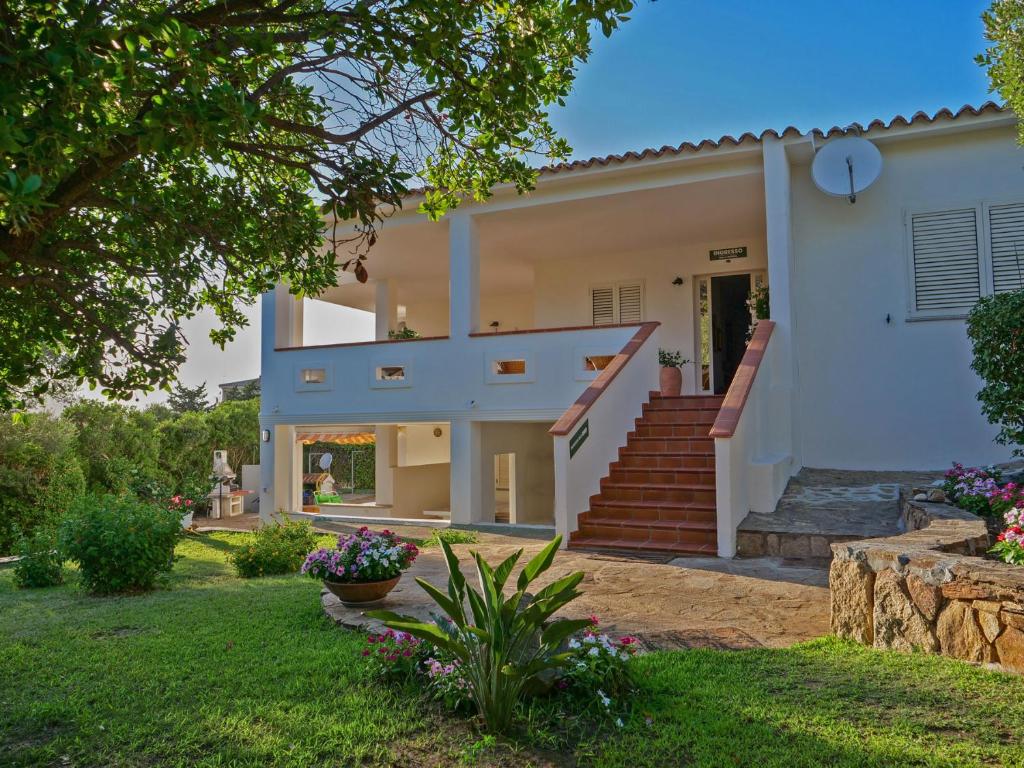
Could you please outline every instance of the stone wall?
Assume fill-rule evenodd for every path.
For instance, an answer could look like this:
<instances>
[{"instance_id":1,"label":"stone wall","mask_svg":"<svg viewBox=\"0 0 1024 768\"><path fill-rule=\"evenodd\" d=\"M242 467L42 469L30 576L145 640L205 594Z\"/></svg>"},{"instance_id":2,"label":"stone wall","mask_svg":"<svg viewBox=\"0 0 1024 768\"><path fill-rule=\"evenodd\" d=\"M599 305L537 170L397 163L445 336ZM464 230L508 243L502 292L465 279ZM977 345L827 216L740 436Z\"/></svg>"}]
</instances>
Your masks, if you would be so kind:
<instances>
[{"instance_id":1,"label":"stone wall","mask_svg":"<svg viewBox=\"0 0 1024 768\"><path fill-rule=\"evenodd\" d=\"M977 557L989 546L985 523L975 516L947 505L911 501L904 503L903 516L907 532L893 537L832 544L833 556L830 573L832 633L878 648L908 651L916 649L975 662L998 663L1011 670L1024 673L1024 568Z\"/></svg>"}]
</instances>

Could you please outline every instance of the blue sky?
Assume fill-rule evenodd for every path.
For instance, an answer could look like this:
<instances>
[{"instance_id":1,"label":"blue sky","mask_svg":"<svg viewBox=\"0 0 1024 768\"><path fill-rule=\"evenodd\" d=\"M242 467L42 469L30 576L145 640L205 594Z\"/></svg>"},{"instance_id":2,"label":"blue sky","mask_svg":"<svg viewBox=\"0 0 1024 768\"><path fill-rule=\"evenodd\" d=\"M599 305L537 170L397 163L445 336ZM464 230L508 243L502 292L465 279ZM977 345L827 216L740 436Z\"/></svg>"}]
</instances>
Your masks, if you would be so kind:
<instances>
[{"instance_id":1,"label":"blue sky","mask_svg":"<svg viewBox=\"0 0 1024 768\"><path fill-rule=\"evenodd\" d=\"M572 143L575 158L649 147L792 125L804 129L849 123L981 102L990 98L985 72L973 60L985 45L980 15L989 3L972 0L835 0L764 2L753 0L639 0L631 19L609 39L598 36L591 60L581 68L576 87L564 108L551 113L556 129Z\"/></svg>"},{"instance_id":2,"label":"blue sky","mask_svg":"<svg viewBox=\"0 0 1024 768\"><path fill-rule=\"evenodd\" d=\"M583 158L699 139L793 125L803 130L916 112L983 102L989 97L984 71L972 59L985 47L980 16L987 3L970 0L835 0L764 2L747 0L641 0L630 21L609 39L596 39L592 59L580 69L576 88L564 107L552 113L553 123L574 147L574 156ZM206 311L183 326L191 343L180 379L190 386L206 381L215 392L217 383L255 376L259 373L259 317L255 309L248 313L252 322L223 353L207 339L214 320ZM331 331L331 338L310 341L341 341L371 337L372 315L343 309L316 322ZM163 400L165 395L158 392L145 400Z\"/></svg>"}]
</instances>

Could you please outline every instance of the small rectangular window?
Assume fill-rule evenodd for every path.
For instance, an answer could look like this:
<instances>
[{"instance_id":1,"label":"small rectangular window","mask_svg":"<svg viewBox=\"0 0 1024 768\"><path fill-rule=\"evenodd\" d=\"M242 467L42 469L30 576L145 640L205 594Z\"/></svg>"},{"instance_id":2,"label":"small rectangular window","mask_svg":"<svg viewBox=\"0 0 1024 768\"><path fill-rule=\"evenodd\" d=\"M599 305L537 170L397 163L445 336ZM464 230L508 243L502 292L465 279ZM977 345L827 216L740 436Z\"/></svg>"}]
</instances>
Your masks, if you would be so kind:
<instances>
[{"instance_id":1,"label":"small rectangular window","mask_svg":"<svg viewBox=\"0 0 1024 768\"><path fill-rule=\"evenodd\" d=\"M585 355L583 362L585 371L602 371L610 364L616 355Z\"/></svg>"},{"instance_id":2,"label":"small rectangular window","mask_svg":"<svg viewBox=\"0 0 1024 768\"><path fill-rule=\"evenodd\" d=\"M326 370L322 368L304 368L301 372L301 379L303 384L324 384L326 381Z\"/></svg>"},{"instance_id":3,"label":"small rectangular window","mask_svg":"<svg viewBox=\"0 0 1024 768\"><path fill-rule=\"evenodd\" d=\"M376 370L376 379L379 381L404 381L406 377L404 366L378 366Z\"/></svg>"},{"instance_id":4,"label":"small rectangular window","mask_svg":"<svg viewBox=\"0 0 1024 768\"><path fill-rule=\"evenodd\" d=\"M914 308L917 312L964 314L977 302L982 293L976 209L966 209L917 214L911 217L913 260Z\"/></svg>"},{"instance_id":5,"label":"small rectangular window","mask_svg":"<svg viewBox=\"0 0 1024 768\"><path fill-rule=\"evenodd\" d=\"M494 374L499 376L510 375L522 375L526 374L526 363L525 359L515 359L511 360L495 360L492 364Z\"/></svg>"}]
</instances>

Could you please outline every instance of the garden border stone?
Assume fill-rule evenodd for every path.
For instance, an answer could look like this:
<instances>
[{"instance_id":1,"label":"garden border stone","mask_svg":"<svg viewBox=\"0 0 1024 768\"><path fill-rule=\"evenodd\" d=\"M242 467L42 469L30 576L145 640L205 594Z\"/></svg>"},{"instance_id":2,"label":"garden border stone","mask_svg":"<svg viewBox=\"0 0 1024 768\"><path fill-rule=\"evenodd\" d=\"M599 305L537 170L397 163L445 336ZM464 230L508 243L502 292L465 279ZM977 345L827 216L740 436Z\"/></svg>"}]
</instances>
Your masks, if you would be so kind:
<instances>
[{"instance_id":1,"label":"garden border stone","mask_svg":"<svg viewBox=\"0 0 1024 768\"><path fill-rule=\"evenodd\" d=\"M1024 568L980 557L990 544L986 523L977 516L946 504L917 501L902 497L902 519L907 532L890 537L832 544L833 559L830 570L831 626L833 634L878 648L936 653L973 662L998 663L1005 669L1024 673Z\"/></svg>"}]
</instances>

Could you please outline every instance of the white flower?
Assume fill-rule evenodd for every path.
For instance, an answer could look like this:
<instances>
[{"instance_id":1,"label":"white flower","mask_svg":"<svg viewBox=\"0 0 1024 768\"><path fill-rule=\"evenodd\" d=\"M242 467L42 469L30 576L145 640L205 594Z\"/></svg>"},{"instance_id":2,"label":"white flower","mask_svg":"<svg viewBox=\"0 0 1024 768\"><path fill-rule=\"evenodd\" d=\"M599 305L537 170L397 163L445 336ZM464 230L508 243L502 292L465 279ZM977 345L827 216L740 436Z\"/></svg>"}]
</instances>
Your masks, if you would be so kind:
<instances>
[{"instance_id":1,"label":"white flower","mask_svg":"<svg viewBox=\"0 0 1024 768\"><path fill-rule=\"evenodd\" d=\"M605 695L603 691L597 690L597 694L603 706L609 709L611 701L609 697Z\"/></svg>"},{"instance_id":2,"label":"white flower","mask_svg":"<svg viewBox=\"0 0 1024 768\"><path fill-rule=\"evenodd\" d=\"M619 728L623 728L624 724L621 718L616 718L615 723Z\"/></svg>"},{"instance_id":3,"label":"white flower","mask_svg":"<svg viewBox=\"0 0 1024 768\"><path fill-rule=\"evenodd\" d=\"M593 657L599 656L600 652L600 649L596 647L592 647L587 654Z\"/></svg>"},{"instance_id":4,"label":"white flower","mask_svg":"<svg viewBox=\"0 0 1024 768\"><path fill-rule=\"evenodd\" d=\"M579 641L574 638L569 641L568 646L569 648L574 650L580 647Z\"/></svg>"}]
</instances>

